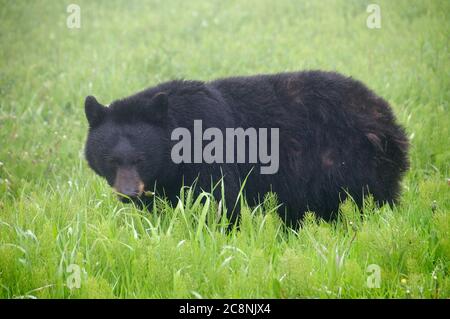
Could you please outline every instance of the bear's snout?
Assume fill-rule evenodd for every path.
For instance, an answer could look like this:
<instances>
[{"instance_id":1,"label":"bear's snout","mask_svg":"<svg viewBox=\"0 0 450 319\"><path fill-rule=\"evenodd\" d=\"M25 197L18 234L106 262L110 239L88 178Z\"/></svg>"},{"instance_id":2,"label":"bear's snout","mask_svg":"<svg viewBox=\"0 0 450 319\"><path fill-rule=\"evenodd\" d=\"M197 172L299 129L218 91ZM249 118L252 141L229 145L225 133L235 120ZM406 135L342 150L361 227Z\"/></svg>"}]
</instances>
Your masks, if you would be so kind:
<instances>
[{"instance_id":1,"label":"bear's snout","mask_svg":"<svg viewBox=\"0 0 450 319\"><path fill-rule=\"evenodd\" d=\"M144 191L144 184L139 175L136 169L132 167L126 167L122 168L118 168L113 188L119 195L119 199L123 201L127 201L127 197L132 199L138 197L142 195Z\"/></svg>"}]
</instances>

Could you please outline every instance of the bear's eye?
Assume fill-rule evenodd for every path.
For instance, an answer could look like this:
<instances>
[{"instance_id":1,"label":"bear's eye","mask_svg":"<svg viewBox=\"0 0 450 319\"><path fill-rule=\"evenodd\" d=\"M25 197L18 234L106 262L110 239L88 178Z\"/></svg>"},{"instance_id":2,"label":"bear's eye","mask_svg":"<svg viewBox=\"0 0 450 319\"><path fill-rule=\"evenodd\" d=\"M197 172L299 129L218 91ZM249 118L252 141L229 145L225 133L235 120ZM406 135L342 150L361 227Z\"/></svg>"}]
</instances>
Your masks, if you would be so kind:
<instances>
[{"instance_id":1,"label":"bear's eye","mask_svg":"<svg viewBox=\"0 0 450 319\"><path fill-rule=\"evenodd\" d=\"M132 160L131 164L133 165L137 165L143 162L143 158L136 158Z\"/></svg>"},{"instance_id":2,"label":"bear's eye","mask_svg":"<svg viewBox=\"0 0 450 319\"><path fill-rule=\"evenodd\" d=\"M120 165L120 160L116 158L110 157L107 160L107 162L112 166L116 166Z\"/></svg>"}]
</instances>

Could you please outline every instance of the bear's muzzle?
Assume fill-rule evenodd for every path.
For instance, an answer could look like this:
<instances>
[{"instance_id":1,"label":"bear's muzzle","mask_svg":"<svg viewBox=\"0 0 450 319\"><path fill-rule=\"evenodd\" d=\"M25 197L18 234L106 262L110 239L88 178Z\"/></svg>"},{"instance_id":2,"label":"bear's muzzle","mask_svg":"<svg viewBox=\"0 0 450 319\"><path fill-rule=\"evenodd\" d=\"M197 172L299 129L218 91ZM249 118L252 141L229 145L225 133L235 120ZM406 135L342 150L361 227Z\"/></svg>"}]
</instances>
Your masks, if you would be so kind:
<instances>
[{"instance_id":1,"label":"bear's muzzle","mask_svg":"<svg viewBox=\"0 0 450 319\"><path fill-rule=\"evenodd\" d=\"M113 188L119 194L119 199L126 202L129 199L133 199L138 197L142 195L144 191L144 184L139 175L137 171L134 167L119 167L117 171L115 180Z\"/></svg>"}]
</instances>

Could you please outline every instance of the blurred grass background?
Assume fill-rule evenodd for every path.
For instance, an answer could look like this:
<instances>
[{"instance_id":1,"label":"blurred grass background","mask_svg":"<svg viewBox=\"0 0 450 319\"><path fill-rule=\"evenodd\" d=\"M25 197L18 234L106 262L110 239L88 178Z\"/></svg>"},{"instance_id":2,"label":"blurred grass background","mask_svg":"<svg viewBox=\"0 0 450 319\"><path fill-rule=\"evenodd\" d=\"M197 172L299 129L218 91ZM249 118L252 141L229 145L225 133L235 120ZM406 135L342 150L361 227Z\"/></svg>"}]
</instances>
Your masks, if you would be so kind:
<instances>
[{"instance_id":1,"label":"blurred grass background","mask_svg":"<svg viewBox=\"0 0 450 319\"><path fill-rule=\"evenodd\" d=\"M366 28L368 1L344 0L308 1L172 1L76 1L81 9L81 29L69 29L66 24L68 1L0 1L0 297L274 297L419 297L448 298L450 294L450 190L448 186L450 155L450 58L449 53L450 1L377 1L381 9L381 29ZM396 209L371 207L363 219L358 218L351 203L345 203L340 221L325 224L310 215L298 233L286 230L271 212L275 204L269 199L261 209L245 209L242 231L227 234L208 217L206 223L198 216L214 216L217 204L212 201L208 210L192 199L174 209L161 202L155 213L142 212L117 202L107 186L88 169L83 158L83 145L88 130L82 104L86 95L94 95L104 104L160 82L177 78L208 80L226 76L301 70L306 69L335 70L361 80L390 102L411 139L411 169L404 181L402 202ZM81 288L71 290L66 286L67 266L73 262L86 270ZM366 267L372 263L379 265L382 271L381 289L368 289Z\"/></svg>"}]
</instances>

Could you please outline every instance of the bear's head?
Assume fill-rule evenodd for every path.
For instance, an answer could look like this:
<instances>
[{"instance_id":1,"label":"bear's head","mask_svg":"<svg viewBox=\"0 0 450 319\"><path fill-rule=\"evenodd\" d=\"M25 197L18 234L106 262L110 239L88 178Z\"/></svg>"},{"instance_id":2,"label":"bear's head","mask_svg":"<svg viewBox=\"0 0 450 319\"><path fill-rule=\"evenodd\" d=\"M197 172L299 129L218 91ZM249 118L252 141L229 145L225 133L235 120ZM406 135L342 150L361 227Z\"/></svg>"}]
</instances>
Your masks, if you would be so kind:
<instances>
[{"instance_id":1,"label":"bear's head","mask_svg":"<svg viewBox=\"0 0 450 319\"><path fill-rule=\"evenodd\" d=\"M168 96L164 93L159 93L151 96L135 96L114 102L108 107L102 105L92 96L88 96L85 101L85 111L89 126L89 130L85 148L85 155L89 165L97 174L106 179L110 186L119 194L121 201L135 200L142 203L144 192L153 190L158 180L170 178L169 174L174 173L168 167L171 163L169 145L169 135L167 129Z\"/></svg>"}]
</instances>

